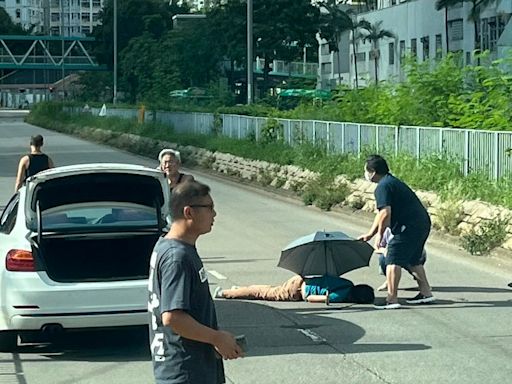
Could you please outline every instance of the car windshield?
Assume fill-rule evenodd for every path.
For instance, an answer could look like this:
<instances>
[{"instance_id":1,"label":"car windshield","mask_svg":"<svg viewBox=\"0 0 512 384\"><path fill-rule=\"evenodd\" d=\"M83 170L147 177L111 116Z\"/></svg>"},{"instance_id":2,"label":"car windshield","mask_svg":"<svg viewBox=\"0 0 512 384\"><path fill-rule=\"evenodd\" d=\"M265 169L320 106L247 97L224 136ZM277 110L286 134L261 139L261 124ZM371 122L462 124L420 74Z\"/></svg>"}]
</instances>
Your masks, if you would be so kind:
<instances>
[{"instance_id":1,"label":"car windshield","mask_svg":"<svg viewBox=\"0 0 512 384\"><path fill-rule=\"evenodd\" d=\"M107 226L119 226L123 227L128 226L134 226L138 227L143 226L157 226L157 217L155 208L135 204L117 203L93 203L95 204L61 206L47 210L42 212L42 226L44 230L60 229L65 228L75 228L78 226L92 226L96 227Z\"/></svg>"}]
</instances>

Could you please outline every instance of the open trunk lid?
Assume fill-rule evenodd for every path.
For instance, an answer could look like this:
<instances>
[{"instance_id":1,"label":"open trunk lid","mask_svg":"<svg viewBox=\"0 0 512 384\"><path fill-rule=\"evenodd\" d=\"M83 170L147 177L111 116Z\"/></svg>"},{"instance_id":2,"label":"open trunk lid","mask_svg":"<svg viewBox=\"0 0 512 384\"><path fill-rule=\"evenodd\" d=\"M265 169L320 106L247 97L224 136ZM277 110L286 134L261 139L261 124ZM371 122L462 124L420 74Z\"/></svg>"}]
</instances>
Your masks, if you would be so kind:
<instances>
[{"instance_id":1,"label":"open trunk lid","mask_svg":"<svg viewBox=\"0 0 512 384\"><path fill-rule=\"evenodd\" d=\"M62 206L73 206L116 203L143 207L154 208L158 214L160 226L164 226L166 222L170 222L169 210L170 192L165 176L157 170L141 166L125 164L102 164L88 164L59 167L44 171L28 179L25 204L26 220L27 228L37 235L40 241L45 232L45 224L42 213L56 211ZM74 222L70 222L68 226L62 226L62 230L69 230ZM50 232L55 233L55 225ZM76 226L79 231L80 226ZM87 227L82 228L87 231Z\"/></svg>"}]
</instances>

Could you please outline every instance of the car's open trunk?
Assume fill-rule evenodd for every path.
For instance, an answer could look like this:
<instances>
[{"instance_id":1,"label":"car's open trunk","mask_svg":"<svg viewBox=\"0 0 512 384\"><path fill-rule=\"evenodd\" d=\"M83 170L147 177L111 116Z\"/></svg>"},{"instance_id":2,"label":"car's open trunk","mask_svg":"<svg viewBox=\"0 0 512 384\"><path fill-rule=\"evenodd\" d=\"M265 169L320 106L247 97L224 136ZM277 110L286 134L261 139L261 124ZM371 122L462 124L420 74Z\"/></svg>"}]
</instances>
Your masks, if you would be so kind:
<instances>
[{"instance_id":1,"label":"car's open trunk","mask_svg":"<svg viewBox=\"0 0 512 384\"><path fill-rule=\"evenodd\" d=\"M153 247L161 233L137 233L131 232L127 233L89 235L45 236L41 239L40 247L33 247L37 270L45 270L51 279L58 282L112 281L120 280L143 279L148 277L149 269L149 262Z\"/></svg>"}]
</instances>

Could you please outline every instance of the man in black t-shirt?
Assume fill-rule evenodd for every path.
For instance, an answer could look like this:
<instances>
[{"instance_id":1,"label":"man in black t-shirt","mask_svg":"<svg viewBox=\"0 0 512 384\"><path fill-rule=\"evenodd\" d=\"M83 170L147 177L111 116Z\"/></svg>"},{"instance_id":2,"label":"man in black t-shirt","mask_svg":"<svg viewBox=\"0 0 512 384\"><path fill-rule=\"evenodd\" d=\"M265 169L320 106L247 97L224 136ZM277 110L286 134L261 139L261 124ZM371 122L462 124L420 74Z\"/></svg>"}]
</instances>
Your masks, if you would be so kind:
<instances>
[{"instance_id":1,"label":"man in black t-shirt","mask_svg":"<svg viewBox=\"0 0 512 384\"><path fill-rule=\"evenodd\" d=\"M400 308L397 296L398 285L401 277L401 268L407 268L417 280L420 292L416 297L406 300L411 304L423 304L435 301L422 264L422 255L425 243L430 233L431 221L427 211L414 192L403 182L392 175L385 159L378 155L372 155L366 160L365 169L365 178L369 181L376 182L377 186L374 193L378 212L368 233L360 236L359 239L367 241L376 236L375 246L380 247L385 228L390 227L393 237L387 246L386 272L388 295L385 305L375 305L380 309L393 309Z\"/></svg>"},{"instance_id":2,"label":"man in black t-shirt","mask_svg":"<svg viewBox=\"0 0 512 384\"><path fill-rule=\"evenodd\" d=\"M242 356L242 351L230 333L218 330L215 308L210 292L206 272L195 246L197 238L201 235L210 232L216 215L209 187L195 181L180 184L172 190L171 213L173 220L169 233L158 241L154 248L150 264L149 291L148 309L150 313L150 344L156 384L219 384L225 382L222 358L227 359L234 359Z\"/></svg>"}]
</instances>

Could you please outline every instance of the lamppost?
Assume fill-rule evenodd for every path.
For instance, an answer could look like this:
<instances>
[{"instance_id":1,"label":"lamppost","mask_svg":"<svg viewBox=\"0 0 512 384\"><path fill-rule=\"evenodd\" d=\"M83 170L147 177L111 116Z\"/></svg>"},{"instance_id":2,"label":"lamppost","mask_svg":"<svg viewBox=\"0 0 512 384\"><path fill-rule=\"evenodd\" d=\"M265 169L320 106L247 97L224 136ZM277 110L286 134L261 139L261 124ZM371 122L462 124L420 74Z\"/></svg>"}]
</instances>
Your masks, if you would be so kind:
<instances>
[{"instance_id":1,"label":"lamppost","mask_svg":"<svg viewBox=\"0 0 512 384\"><path fill-rule=\"evenodd\" d=\"M247 0L247 105L252 104L253 98L253 0Z\"/></svg>"},{"instance_id":2,"label":"lamppost","mask_svg":"<svg viewBox=\"0 0 512 384\"><path fill-rule=\"evenodd\" d=\"M113 45L113 69L114 73L113 74L114 77L113 82L113 104L115 105L117 101L117 0L113 0L113 40L114 38Z\"/></svg>"}]
</instances>

